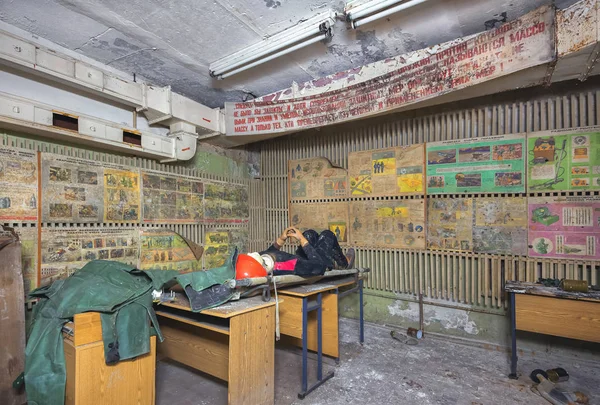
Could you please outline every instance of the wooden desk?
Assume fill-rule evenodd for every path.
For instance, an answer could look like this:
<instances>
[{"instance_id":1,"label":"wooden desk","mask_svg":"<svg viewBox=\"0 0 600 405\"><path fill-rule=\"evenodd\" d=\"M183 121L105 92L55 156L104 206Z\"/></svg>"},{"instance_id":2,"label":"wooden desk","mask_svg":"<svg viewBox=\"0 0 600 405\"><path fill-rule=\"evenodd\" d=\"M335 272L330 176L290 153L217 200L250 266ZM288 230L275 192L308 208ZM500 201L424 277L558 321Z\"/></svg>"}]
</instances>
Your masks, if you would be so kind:
<instances>
[{"instance_id":1,"label":"wooden desk","mask_svg":"<svg viewBox=\"0 0 600 405\"><path fill-rule=\"evenodd\" d=\"M323 281L308 285L302 285L278 290L278 294L286 298L279 305L280 333L285 336L287 341L302 348L303 352L302 390L298 395L301 399L334 375L333 371L323 378L322 367L322 353L339 360L339 298L349 293L358 292L360 297L360 342L364 342L364 326L362 306L363 296L363 279L356 280L353 276L340 279ZM307 374L308 350L317 351L317 382L308 388ZM341 293L340 288L350 286L355 286L348 291Z\"/></svg>"},{"instance_id":2,"label":"wooden desk","mask_svg":"<svg viewBox=\"0 0 600 405\"><path fill-rule=\"evenodd\" d=\"M196 313L191 312L188 300L180 293L174 303L164 303L156 307L156 313L160 318L160 328L166 340L157 347L159 354L228 382L228 403L232 405L265 405L274 403L274 359L275 325L275 301L264 302L260 296L230 302L218 307Z\"/></svg>"},{"instance_id":3,"label":"wooden desk","mask_svg":"<svg viewBox=\"0 0 600 405\"><path fill-rule=\"evenodd\" d=\"M507 282L505 289L509 294L510 304L512 345L511 368L509 378L517 379L517 361L516 330L526 331L574 339L600 343L600 292L580 293L574 293L566 292L554 287L545 287L539 284L516 282Z\"/></svg>"},{"instance_id":4,"label":"wooden desk","mask_svg":"<svg viewBox=\"0 0 600 405\"><path fill-rule=\"evenodd\" d=\"M74 331L72 335L63 334L66 371L65 405L102 405L106 404L141 405L150 405L155 403L155 373L156 351L156 337L151 337L151 352L133 359L121 361L113 365L106 365L102 337L100 314L96 312L90 312L74 315L74 321L67 326Z\"/></svg>"}]
</instances>

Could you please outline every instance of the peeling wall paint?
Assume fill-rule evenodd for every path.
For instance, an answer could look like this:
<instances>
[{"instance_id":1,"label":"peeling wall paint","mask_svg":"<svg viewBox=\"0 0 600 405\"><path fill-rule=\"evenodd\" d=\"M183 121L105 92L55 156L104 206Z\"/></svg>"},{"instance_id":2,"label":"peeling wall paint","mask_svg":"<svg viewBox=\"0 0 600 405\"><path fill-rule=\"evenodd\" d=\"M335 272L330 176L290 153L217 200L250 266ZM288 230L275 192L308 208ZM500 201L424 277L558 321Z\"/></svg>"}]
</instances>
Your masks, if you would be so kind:
<instances>
[{"instance_id":1,"label":"peeling wall paint","mask_svg":"<svg viewBox=\"0 0 600 405\"><path fill-rule=\"evenodd\" d=\"M260 172L259 164L260 156L258 152L240 148L232 149L225 149L209 144L201 143L198 147L196 154L190 161L183 164L184 167L191 168L196 168L199 172L223 176L232 177L253 178L259 176Z\"/></svg>"},{"instance_id":2,"label":"peeling wall paint","mask_svg":"<svg viewBox=\"0 0 600 405\"><path fill-rule=\"evenodd\" d=\"M441 307L429 306L424 306L424 325L429 326L438 322L443 329L456 329L461 330L470 335L478 335L479 331L474 321L470 319L468 311L459 310ZM397 300L388 306L388 310L391 316L407 320L413 322L419 322L419 307L418 303L413 303Z\"/></svg>"}]
</instances>

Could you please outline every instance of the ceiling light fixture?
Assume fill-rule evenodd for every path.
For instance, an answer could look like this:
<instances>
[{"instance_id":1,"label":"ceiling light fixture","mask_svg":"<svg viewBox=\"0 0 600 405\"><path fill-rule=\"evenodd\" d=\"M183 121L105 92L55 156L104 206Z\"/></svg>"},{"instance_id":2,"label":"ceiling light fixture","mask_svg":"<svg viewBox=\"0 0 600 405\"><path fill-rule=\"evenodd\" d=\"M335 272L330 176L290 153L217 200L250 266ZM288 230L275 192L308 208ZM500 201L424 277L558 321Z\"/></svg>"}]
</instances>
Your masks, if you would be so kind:
<instances>
[{"instance_id":1,"label":"ceiling light fixture","mask_svg":"<svg viewBox=\"0 0 600 405\"><path fill-rule=\"evenodd\" d=\"M325 13L321 13L314 17L300 23L293 27L265 39L260 42L243 49L210 64L209 69L210 75L220 80L267 62L317 42L325 40L332 37L331 27L335 24L335 14L331 10Z\"/></svg>"},{"instance_id":2,"label":"ceiling light fixture","mask_svg":"<svg viewBox=\"0 0 600 405\"><path fill-rule=\"evenodd\" d=\"M376 0L368 2L352 7L351 2L346 5L345 10L346 20L351 23L352 28L356 29L358 27L376 20L398 12L405 9L415 6L426 1L426 0Z\"/></svg>"}]
</instances>

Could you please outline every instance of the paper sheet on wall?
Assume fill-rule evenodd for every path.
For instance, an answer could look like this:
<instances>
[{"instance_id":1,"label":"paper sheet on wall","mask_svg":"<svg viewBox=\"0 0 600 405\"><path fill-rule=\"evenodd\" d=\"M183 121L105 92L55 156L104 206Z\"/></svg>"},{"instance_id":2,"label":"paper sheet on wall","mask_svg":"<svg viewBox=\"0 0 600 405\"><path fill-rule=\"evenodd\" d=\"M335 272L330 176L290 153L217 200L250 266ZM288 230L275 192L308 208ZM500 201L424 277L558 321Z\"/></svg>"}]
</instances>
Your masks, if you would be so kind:
<instances>
[{"instance_id":1,"label":"paper sheet on wall","mask_svg":"<svg viewBox=\"0 0 600 405\"><path fill-rule=\"evenodd\" d=\"M350 192L352 196L385 196L416 194L423 194L424 144L411 145L411 146L348 153L348 171L350 186Z\"/></svg>"},{"instance_id":2,"label":"paper sheet on wall","mask_svg":"<svg viewBox=\"0 0 600 405\"><path fill-rule=\"evenodd\" d=\"M42 153L42 172L41 177L42 191L42 222L95 223L102 222L104 217L104 167L102 162L88 160L65 156Z\"/></svg>"},{"instance_id":3,"label":"paper sheet on wall","mask_svg":"<svg viewBox=\"0 0 600 405\"><path fill-rule=\"evenodd\" d=\"M570 259L600 259L600 196L579 197L559 196L551 196L549 197L533 197L528 199L529 231L529 256L536 257Z\"/></svg>"},{"instance_id":4,"label":"paper sheet on wall","mask_svg":"<svg viewBox=\"0 0 600 405\"><path fill-rule=\"evenodd\" d=\"M248 221L249 213L249 209L248 186L217 182L206 182L204 185L205 196L204 205L204 223L243 223Z\"/></svg>"},{"instance_id":5,"label":"paper sheet on wall","mask_svg":"<svg viewBox=\"0 0 600 405\"><path fill-rule=\"evenodd\" d=\"M159 172L142 171L142 179L143 223L198 223L203 219L204 213L203 207L204 183L196 178L169 175Z\"/></svg>"},{"instance_id":6,"label":"paper sheet on wall","mask_svg":"<svg viewBox=\"0 0 600 405\"><path fill-rule=\"evenodd\" d=\"M319 199L337 197L346 197L348 194L348 179L346 170L342 168L334 166L328 159L321 157L317 158L298 160L288 160L289 200L304 200Z\"/></svg>"},{"instance_id":7,"label":"paper sheet on wall","mask_svg":"<svg viewBox=\"0 0 600 405\"><path fill-rule=\"evenodd\" d=\"M484 253L514 255L527 255L527 203L525 197L510 197L498 198L478 197L474 199L475 205L475 222L473 230L473 250L477 253Z\"/></svg>"},{"instance_id":8,"label":"paper sheet on wall","mask_svg":"<svg viewBox=\"0 0 600 405\"><path fill-rule=\"evenodd\" d=\"M581 128L537 132L528 134L528 191L532 192L545 191L563 191L600 190L600 127Z\"/></svg>"},{"instance_id":9,"label":"paper sheet on wall","mask_svg":"<svg viewBox=\"0 0 600 405\"><path fill-rule=\"evenodd\" d=\"M41 274L40 285L47 285L54 281L67 277L90 261L95 260L109 260L122 262L136 266L139 252L139 230L129 228L115 228L99 227L95 228L62 229L58 228L43 228L41 235L42 244L41 249Z\"/></svg>"},{"instance_id":10,"label":"paper sheet on wall","mask_svg":"<svg viewBox=\"0 0 600 405\"><path fill-rule=\"evenodd\" d=\"M427 216L427 248L433 250L473 251L473 198L430 198L427 202L428 209Z\"/></svg>"},{"instance_id":11,"label":"paper sheet on wall","mask_svg":"<svg viewBox=\"0 0 600 405\"><path fill-rule=\"evenodd\" d=\"M423 199L371 201L350 201L350 245L355 246L365 246L385 248L402 248L425 249L425 207Z\"/></svg>"},{"instance_id":12,"label":"paper sheet on wall","mask_svg":"<svg viewBox=\"0 0 600 405\"><path fill-rule=\"evenodd\" d=\"M248 230L244 228L231 229L216 229L208 231L205 234L204 268L209 269L222 266L237 247L239 253L246 253L248 248Z\"/></svg>"},{"instance_id":13,"label":"paper sheet on wall","mask_svg":"<svg viewBox=\"0 0 600 405\"><path fill-rule=\"evenodd\" d=\"M519 192L525 192L525 135L505 135L427 143L427 194L477 193L494 192L498 193Z\"/></svg>"},{"instance_id":14,"label":"paper sheet on wall","mask_svg":"<svg viewBox=\"0 0 600 405\"><path fill-rule=\"evenodd\" d=\"M290 217L289 224L303 231L310 229L320 232L327 229L333 232L336 236L340 244L344 244L348 242L349 238L348 231L348 202L332 202L328 203L291 203L289 213Z\"/></svg>"},{"instance_id":15,"label":"paper sheet on wall","mask_svg":"<svg viewBox=\"0 0 600 405\"><path fill-rule=\"evenodd\" d=\"M13 223L20 222L33 222L38 220L38 168L37 153L33 151L7 147L0 147L0 221Z\"/></svg>"},{"instance_id":16,"label":"paper sheet on wall","mask_svg":"<svg viewBox=\"0 0 600 405\"><path fill-rule=\"evenodd\" d=\"M138 223L140 219L141 208L140 199L140 178L139 169L133 168L106 168L104 174L104 222L133 223Z\"/></svg>"},{"instance_id":17,"label":"paper sheet on wall","mask_svg":"<svg viewBox=\"0 0 600 405\"><path fill-rule=\"evenodd\" d=\"M165 229L145 229L140 232L140 254L138 267L143 270L175 270L184 273L201 270L202 266L201 259L198 259L184 238L175 232Z\"/></svg>"}]
</instances>

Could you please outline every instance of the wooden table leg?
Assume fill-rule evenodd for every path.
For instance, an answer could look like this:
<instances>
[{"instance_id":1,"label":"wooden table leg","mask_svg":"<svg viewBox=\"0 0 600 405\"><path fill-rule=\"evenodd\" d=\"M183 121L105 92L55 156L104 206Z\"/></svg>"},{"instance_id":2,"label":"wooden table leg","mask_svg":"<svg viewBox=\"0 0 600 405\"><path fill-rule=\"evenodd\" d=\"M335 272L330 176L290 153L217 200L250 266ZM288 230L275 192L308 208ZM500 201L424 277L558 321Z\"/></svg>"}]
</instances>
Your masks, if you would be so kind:
<instances>
[{"instance_id":1,"label":"wooden table leg","mask_svg":"<svg viewBox=\"0 0 600 405\"><path fill-rule=\"evenodd\" d=\"M511 349L511 372L508 377L511 379L518 379L517 372L517 363L518 359L517 354L516 329L516 314L515 293L511 292L509 294L510 305L511 338L512 342Z\"/></svg>"},{"instance_id":2,"label":"wooden table leg","mask_svg":"<svg viewBox=\"0 0 600 405\"><path fill-rule=\"evenodd\" d=\"M228 396L230 405L272 405L274 401L274 356L275 334L275 307L271 306L232 317L230 321L229 361Z\"/></svg>"}]
</instances>

